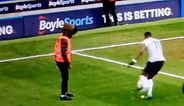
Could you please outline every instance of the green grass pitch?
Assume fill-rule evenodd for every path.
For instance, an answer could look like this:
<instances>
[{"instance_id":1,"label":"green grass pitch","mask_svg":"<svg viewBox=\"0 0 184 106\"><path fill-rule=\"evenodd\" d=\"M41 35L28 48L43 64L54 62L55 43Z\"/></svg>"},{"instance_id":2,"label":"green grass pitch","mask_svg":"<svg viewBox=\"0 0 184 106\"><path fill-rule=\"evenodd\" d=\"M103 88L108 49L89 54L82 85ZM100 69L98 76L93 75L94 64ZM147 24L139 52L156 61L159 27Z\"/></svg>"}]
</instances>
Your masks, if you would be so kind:
<instances>
[{"instance_id":1,"label":"green grass pitch","mask_svg":"<svg viewBox=\"0 0 184 106\"><path fill-rule=\"evenodd\" d=\"M159 74L154 78L154 84L153 99L149 101L143 100L140 97L140 93L136 91L136 84L141 71L140 69L131 68L121 65L104 61L81 56L74 54L73 57L72 68L70 72L69 91L76 95L72 101L59 101L60 91L60 85L61 81L60 74L55 65L54 57L52 56L23 60L0 63L0 106L175 106L183 106L184 97L182 93L182 89L183 79L176 78ZM162 39L171 37L182 36L184 35L184 19L179 18L146 23L134 24L125 26L121 26L106 28L101 28L92 30L82 31L72 38L73 50L117 44L123 43L138 42L144 40L143 34L147 31L151 31L154 37ZM43 54L52 53L54 49L54 45L56 40L60 34L55 34L51 35L8 41L0 41L0 60ZM162 43L167 61L162 70L163 72L170 73L181 76L184 76L184 69L183 71L184 63L184 39L175 39L177 40L163 41ZM139 51L141 46L139 45L134 45L103 49L79 52L80 53L96 56L126 63L131 61ZM136 65L143 67L147 61L147 52L145 55Z\"/></svg>"}]
</instances>

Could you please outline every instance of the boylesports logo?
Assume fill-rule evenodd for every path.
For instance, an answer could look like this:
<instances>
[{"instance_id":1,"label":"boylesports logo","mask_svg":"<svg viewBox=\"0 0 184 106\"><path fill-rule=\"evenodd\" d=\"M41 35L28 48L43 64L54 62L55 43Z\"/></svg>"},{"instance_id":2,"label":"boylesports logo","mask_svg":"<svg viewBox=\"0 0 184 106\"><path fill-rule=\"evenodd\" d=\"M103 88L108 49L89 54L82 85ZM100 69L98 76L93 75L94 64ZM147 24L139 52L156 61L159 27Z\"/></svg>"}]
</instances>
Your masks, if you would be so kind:
<instances>
[{"instance_id":1,"label":"boylesports logo","mask_svg":"<svg viewBox=\"0 0 184 106\"><path fill-rule=\"evenodd\" d=\"M5 7L7 6L3 7L0 7L0 12L5 12L9 10L9 7Z\"/></svg>"},{"instance_id":2,"label":"boylesports logo","mask_svg":"<svg viewBox=\"0 0 184 106\"><path fill-rule=\"evenodd\" d=\"M64 18L56 18L51 20L53 21L46 20L48 19L44 16L39 16L39 29L38 33L41 35L46 33L44 32L47 31L52 32L56 30L54 29L63 28L64 24L65 23L69 23L75 26L78 26L89 25L93 24L93 17L87 16L86 16L82 18L72 18L68 17Z\"/></svg>"},{"instance_id":3,"label":"boylesports logo","mask_svg":"<svg viewBox=\"0 0 184 106\"><path fill-rule=\"evenodd\" d=\"M21 5L17 4L15 7L16 10L21 10L21 11L25 9L28 10L26 9L32 10L30 9L41 8L42 6L42 4L40 3L33 4L29 3L30 4L25 4Z\"/></svg>"},{"instance_id":4,"label":"boylesports logo","mask_svg":"<svg viewBox=\"0 0 184 106\"><path fill-rule=\"evenodd\" d=\"M81 0L82 3L85 3L96 2L96 0Z\"/></svg>"},{"instance_id":5,"label":"boylesports logo","mask_svg":"<svg viewBox=\"0 0 184 106\"><path fill-rule=\"evenodd\" d=\"M49 3L49 7L63 6L65 5L74 4L75 2L75 0L62 0L54 1L50 0Z\"/></svg>"}]
</instances>

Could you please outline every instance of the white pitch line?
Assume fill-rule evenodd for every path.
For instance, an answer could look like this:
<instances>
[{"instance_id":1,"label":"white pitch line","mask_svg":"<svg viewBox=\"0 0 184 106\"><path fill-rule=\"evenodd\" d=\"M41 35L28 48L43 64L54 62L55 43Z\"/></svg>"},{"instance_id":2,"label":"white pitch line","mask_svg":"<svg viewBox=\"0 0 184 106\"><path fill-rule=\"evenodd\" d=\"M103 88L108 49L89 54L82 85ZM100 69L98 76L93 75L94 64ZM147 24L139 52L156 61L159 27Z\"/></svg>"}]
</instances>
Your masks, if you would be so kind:
<instances>
[{"instance_id":1,"label":"white pitch line","mask_svg":"<svg viewBox=\"0 0 184 106\"><path fill-rule=\"evenodd\" d=\"M97 50L101 49L112 48L117 47L126 46L139 44L142 42L134 42L132 43L125 43L113 45L106 46L96 47L88 48L76 50L73 51L76 52L80 52L93 50Z\"/></svg>"},{"instance_id":2,"label":"white pitch line","mask_svg":"<svg viewBox=\"0 0 184 106\"><path fill-rule=\"evenodd\" d=\"M1 63L13 61L23 60L28 59L36 58L41 57L45 57L54 55L54 53L48 53L50 54L37 55L24 57L16 58L3 60L0 60L0 64Z\"/></svg>"},{"instance_id":3,"label":"white pitch line","mask_svg":"<svg viewBox=\"0 0 184 106\"><path fill-rule=\"evenodd\" d=\"M134 45L142 43L143 42L133 42L131 43L125 43L113 45L106 46L96 47L88 48L76 50L73 51L76 52L80 52L92 50L96 50L110 48L119 47L123 46L127 46ZM184 36L179 36L181 37L174 37L168 38L160 39L160 41L166 41L179 39L183 39L184 37Z\"/></svg>"},{"instance_id":4,"label":"white pitch line","mask_svg":"<svg viewBox=\"0 0 184 106\"><path fill-rule=\"evenodd\" d=\"M125 43L114 45L105 46L97 47L88 48L76 50L73 50L72 53L86 51L92 50L96 50L110 48L123 46L134 45L142 43L140 42L134 42L132 43ZM22 60L35 58L42 57L50 56L54 55L54 53L51 53L47 54L38 55L23 57L10 59L0 60L0 63L8 62ZM168 38L160 39L160 41L165 41L179 39L183 39L184 37L184 36L179 36L181 37L174 37Z\"/></svg>"},{"instance_id":5,"label":"white pitch line","mask_svg":"<svg viewBox=\"0 0 184 106\"><path fill-rule=\"evenodd\" d=\"M94 56L80 53L75 52L74 54L81 56L90 58L94 59L101 60L108 62L117 64L121 65L128 66L128 64L123 62L113 60L105 58ZM160 71L159 74L160 74L172 77L182 79L184 79L184 76L181 76L169 73L163 72ZM145 69L142 67L133 65L131 66L130 67L138 69Z\"/></svg>"}]
</instances>

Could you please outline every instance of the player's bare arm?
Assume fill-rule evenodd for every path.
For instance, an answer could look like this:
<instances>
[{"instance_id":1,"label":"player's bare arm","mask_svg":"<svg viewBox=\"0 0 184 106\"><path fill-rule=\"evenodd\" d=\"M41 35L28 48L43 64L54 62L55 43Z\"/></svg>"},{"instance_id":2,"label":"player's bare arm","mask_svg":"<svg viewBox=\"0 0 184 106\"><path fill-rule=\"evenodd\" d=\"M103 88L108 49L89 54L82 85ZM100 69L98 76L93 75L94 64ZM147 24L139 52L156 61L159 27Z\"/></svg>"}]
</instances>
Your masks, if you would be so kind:
<instances>
[{"instance_id":1,"label":"player's bare arm","mask_svg":"<svg viewBox=\"0 0 184 106\"><path fill-rule=\"evenodd\" d=\"M138 61L136 60L140 59L146 50L147 49L145 45L146 44L143 44L141 50L136 57L137 58L132 59L132 60L129 64L129 65L133 65Z\"/></svg>"},{"instance_id":2,"label":"player's bare arm","mask_svg":"<svg viewBox=\"0 0 184 106\"><path fill-rule=\"evenodd\" d=\"M145 44L143 44L141 50L138 54L135 59L137 60L140 59L146 50L146 48Z\"/></svg>"}]
</instances>

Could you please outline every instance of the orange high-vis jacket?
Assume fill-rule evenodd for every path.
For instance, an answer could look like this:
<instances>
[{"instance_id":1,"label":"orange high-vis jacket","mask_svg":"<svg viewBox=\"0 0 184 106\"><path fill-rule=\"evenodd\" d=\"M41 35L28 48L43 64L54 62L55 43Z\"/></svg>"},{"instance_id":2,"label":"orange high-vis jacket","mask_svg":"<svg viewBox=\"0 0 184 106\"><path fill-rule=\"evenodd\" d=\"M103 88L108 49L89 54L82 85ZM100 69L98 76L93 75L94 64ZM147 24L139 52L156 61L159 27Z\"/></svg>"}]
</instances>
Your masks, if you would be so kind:
<instances>
[{"instance_id":1,"label":"orange high-vis jacket","mask_svg":"<svg viewBox=\"0 0 184 106\"><path fill-rule=\"evenodd\" d=\"M71 63L72 59L71 46L71 42L69 38L65 36L60 36L62 37L59 37L55 45L55 52L54 50L55 56L55 61L60 62L65 62L63 57L62 56L61 48L62 49L61 39L63 39L67 40L68 47L66 52L68 61Z\"/></svg>"}]
</instances>

